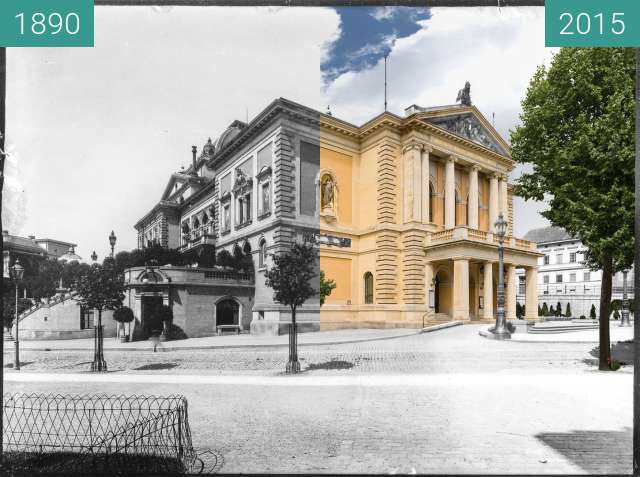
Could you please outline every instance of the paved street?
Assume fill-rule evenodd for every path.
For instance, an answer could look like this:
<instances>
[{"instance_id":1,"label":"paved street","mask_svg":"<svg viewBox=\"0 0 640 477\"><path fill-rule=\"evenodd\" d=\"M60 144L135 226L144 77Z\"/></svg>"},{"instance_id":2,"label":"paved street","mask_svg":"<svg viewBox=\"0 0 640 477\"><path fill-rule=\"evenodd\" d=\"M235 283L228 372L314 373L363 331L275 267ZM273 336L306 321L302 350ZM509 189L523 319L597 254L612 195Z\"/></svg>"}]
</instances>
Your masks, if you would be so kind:
<instances>
[{"instance_id":1,"label":"paved street","mask_svg":"<svg viewBox=\"0 0 640 477\"><path fill-rule=\"evenodd\" d=\"M303 346L299 351L302 368L313 374L332 373L471 373L482 372L493 373L514 371L525 373L586 371L595 369L595 343L497 342L480 337L477 333L484 325L465 325L431 333L415 334L398 338L330 345ZM272 375L281 374L287 360L287 347L225 348L217 350L184 350L163 352L141 351L126 352L105 350L105 357L110 371L127 372L198 373L228 374L246 373ZM93 357L93 350L79 351L21 351L22 371L86 372ZM13 364L12 345L5 350L6 369ZM631 372L630 368L621 372Z\"/></svg>"},{"instance_id":2,"label":"paved street","mask_svg":"<svg viewBox=\"0 0 640 477\"><path fill-rule=\"evenodd\" d=\"M47 352L25 357L24 372L6 371L5 392L97 392L165 395L179 393L187 396L194 446L213 449L224 457L223 472L509 473L627 473L631 472L632 370L628 365L616 373L599 373L591 363L593 343L522 343L498 342L479 337L477 326L462 326L425 334L387 340L302 348L303 368L308 369L300 377L282 375L287 349L193 351L105 355L113 372L98 376L84 373L91 353L59 353ZM59 382L14 382L16 378ZM71 371L63 366L73 360L77 364ZM30 366L40 373L26 372Z\"/></svg>"}]
</instances>

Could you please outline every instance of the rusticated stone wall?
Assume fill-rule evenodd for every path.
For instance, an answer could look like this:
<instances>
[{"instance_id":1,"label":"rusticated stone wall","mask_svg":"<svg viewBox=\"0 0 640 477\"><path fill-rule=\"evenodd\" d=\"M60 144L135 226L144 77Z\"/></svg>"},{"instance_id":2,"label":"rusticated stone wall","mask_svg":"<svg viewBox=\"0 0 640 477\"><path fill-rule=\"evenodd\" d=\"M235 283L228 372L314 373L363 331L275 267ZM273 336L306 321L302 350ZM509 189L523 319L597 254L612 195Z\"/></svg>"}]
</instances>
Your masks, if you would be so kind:
<instances>
[{"instance_id":1,"label":"rusticated stone wall","mask_svg":"<svg viewBox=\"0 0 640 477\"><path fill-rule=\"evenodd\" d=\"M425 267L424 244L424 233L419 231L407 231L403 238L403 246L404 252L402 262L403 290L403 303L408 304L424 304L425 300L424 267Z\"/></svg>"}]
</instances>

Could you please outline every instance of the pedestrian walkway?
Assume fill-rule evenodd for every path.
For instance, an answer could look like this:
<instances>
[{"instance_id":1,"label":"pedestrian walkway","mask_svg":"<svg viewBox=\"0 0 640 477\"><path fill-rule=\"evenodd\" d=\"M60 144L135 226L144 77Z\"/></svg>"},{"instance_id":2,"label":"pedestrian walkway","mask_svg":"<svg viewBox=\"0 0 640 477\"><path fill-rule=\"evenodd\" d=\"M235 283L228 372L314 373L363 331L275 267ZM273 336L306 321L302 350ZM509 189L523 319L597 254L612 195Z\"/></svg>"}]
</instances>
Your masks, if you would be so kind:
<instances>
[{"instance_id":1,"label":"pedestrian walkway","mask_svg":"<svg viewBox=\"0 0 640 477\"><path fill-rule=\"evenodd\" d=\"M420 329L395 328L391 329L353 329L300 333L298 337L298 346L304 346L352 343L390 339L411 336L424 332L433 331L461 324L463 322L451 322ZM267 347L281 347L288 346L288 335L270 336L259 336L248 334L229 334L225 335L161 342L158 346L158 351L197 350L212 349ZM21 341L20 348L25 351L73 351L94 349L94 339L86 339L33 341ZM154 342L145 340L123 343L114 338L106 338L104 342L104 349L111 351L154 351ZM5 345L5 353L13 347Z\"/></svg>"},{"instance_id":2,"label":"pedestrian walkway","mask_svg":"<svg viewBox=\"0 0 640 477\"><path fill-rule=\"evenodd\" d=\"M585 330L571 331L559 333L516 333L511 335L511 341L532 342L557 342L555 343L568 342L599 343L599 328ZM611 343L633 340L634 336L634 327L620 327L619 322L615 321L610 323L610 339Z\"/></svg>"}]
</instances>

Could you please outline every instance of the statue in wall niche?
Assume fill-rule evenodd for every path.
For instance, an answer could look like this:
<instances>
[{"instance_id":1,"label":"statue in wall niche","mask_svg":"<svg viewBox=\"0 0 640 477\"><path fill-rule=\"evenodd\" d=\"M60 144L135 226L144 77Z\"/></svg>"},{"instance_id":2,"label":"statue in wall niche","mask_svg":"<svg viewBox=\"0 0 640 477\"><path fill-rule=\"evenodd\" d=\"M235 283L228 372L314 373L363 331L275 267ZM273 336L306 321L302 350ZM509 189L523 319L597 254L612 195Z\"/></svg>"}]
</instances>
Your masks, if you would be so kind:
<instances>
[{"instance_id":1,"label":"statue in wall niche","mask_svg":"<svg viewBox=\"0 0 640 477\"><path fill-rule=\"evenodd\" d=\"M333 178L329 174L325 174L322 179L321 184L321 205L322 209L333 209L334 205L334 185Z\"/></svg>"},{"instance_id":2,"label":"statue in wall niche","mask_svg":"<svg viewBox=\"0 0 640 477\"><path fill-rule=\"evenodd\" d=\"M459 90L458 93L456 101L461 103L461 105L467 106L471 106L470 88L471 86L468 80L465 84L464 88Z\"/></svg>"}]
</instances>

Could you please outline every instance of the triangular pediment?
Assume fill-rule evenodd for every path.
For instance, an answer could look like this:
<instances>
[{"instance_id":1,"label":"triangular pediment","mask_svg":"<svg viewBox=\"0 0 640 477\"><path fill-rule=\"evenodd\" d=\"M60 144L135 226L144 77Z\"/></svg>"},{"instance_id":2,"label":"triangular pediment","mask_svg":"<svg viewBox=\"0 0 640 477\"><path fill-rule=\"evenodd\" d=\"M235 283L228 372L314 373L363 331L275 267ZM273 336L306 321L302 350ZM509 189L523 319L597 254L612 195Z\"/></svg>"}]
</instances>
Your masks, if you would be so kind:
<instances>
[{"instance_id":1,"label":"triangular pediment","mask_svg":"<svg viewBox=\"0 0 640 477\"><path fill-rule=\"evenodd\" d=\"M181 188L186 183L188 179L184 175L180 174L172 174L169 180L164 192L162 196L162 200L168 200L171 195L177 190Z\"/></svg>"},{"instance_id":2,"label":"triangular pediment","mask_svg":"<svg viewBox=\"0 0 640 477\"><path fill-rule=\"evenodd\" d=\"M482 146L502 155L509 156L510 154L501 142L495 137L499 137L495 130L491 131L473 112L474 111L468 111L458 113L434 116L423 119L427 123L434 125Z\"/></svg>"}]
</instances>

